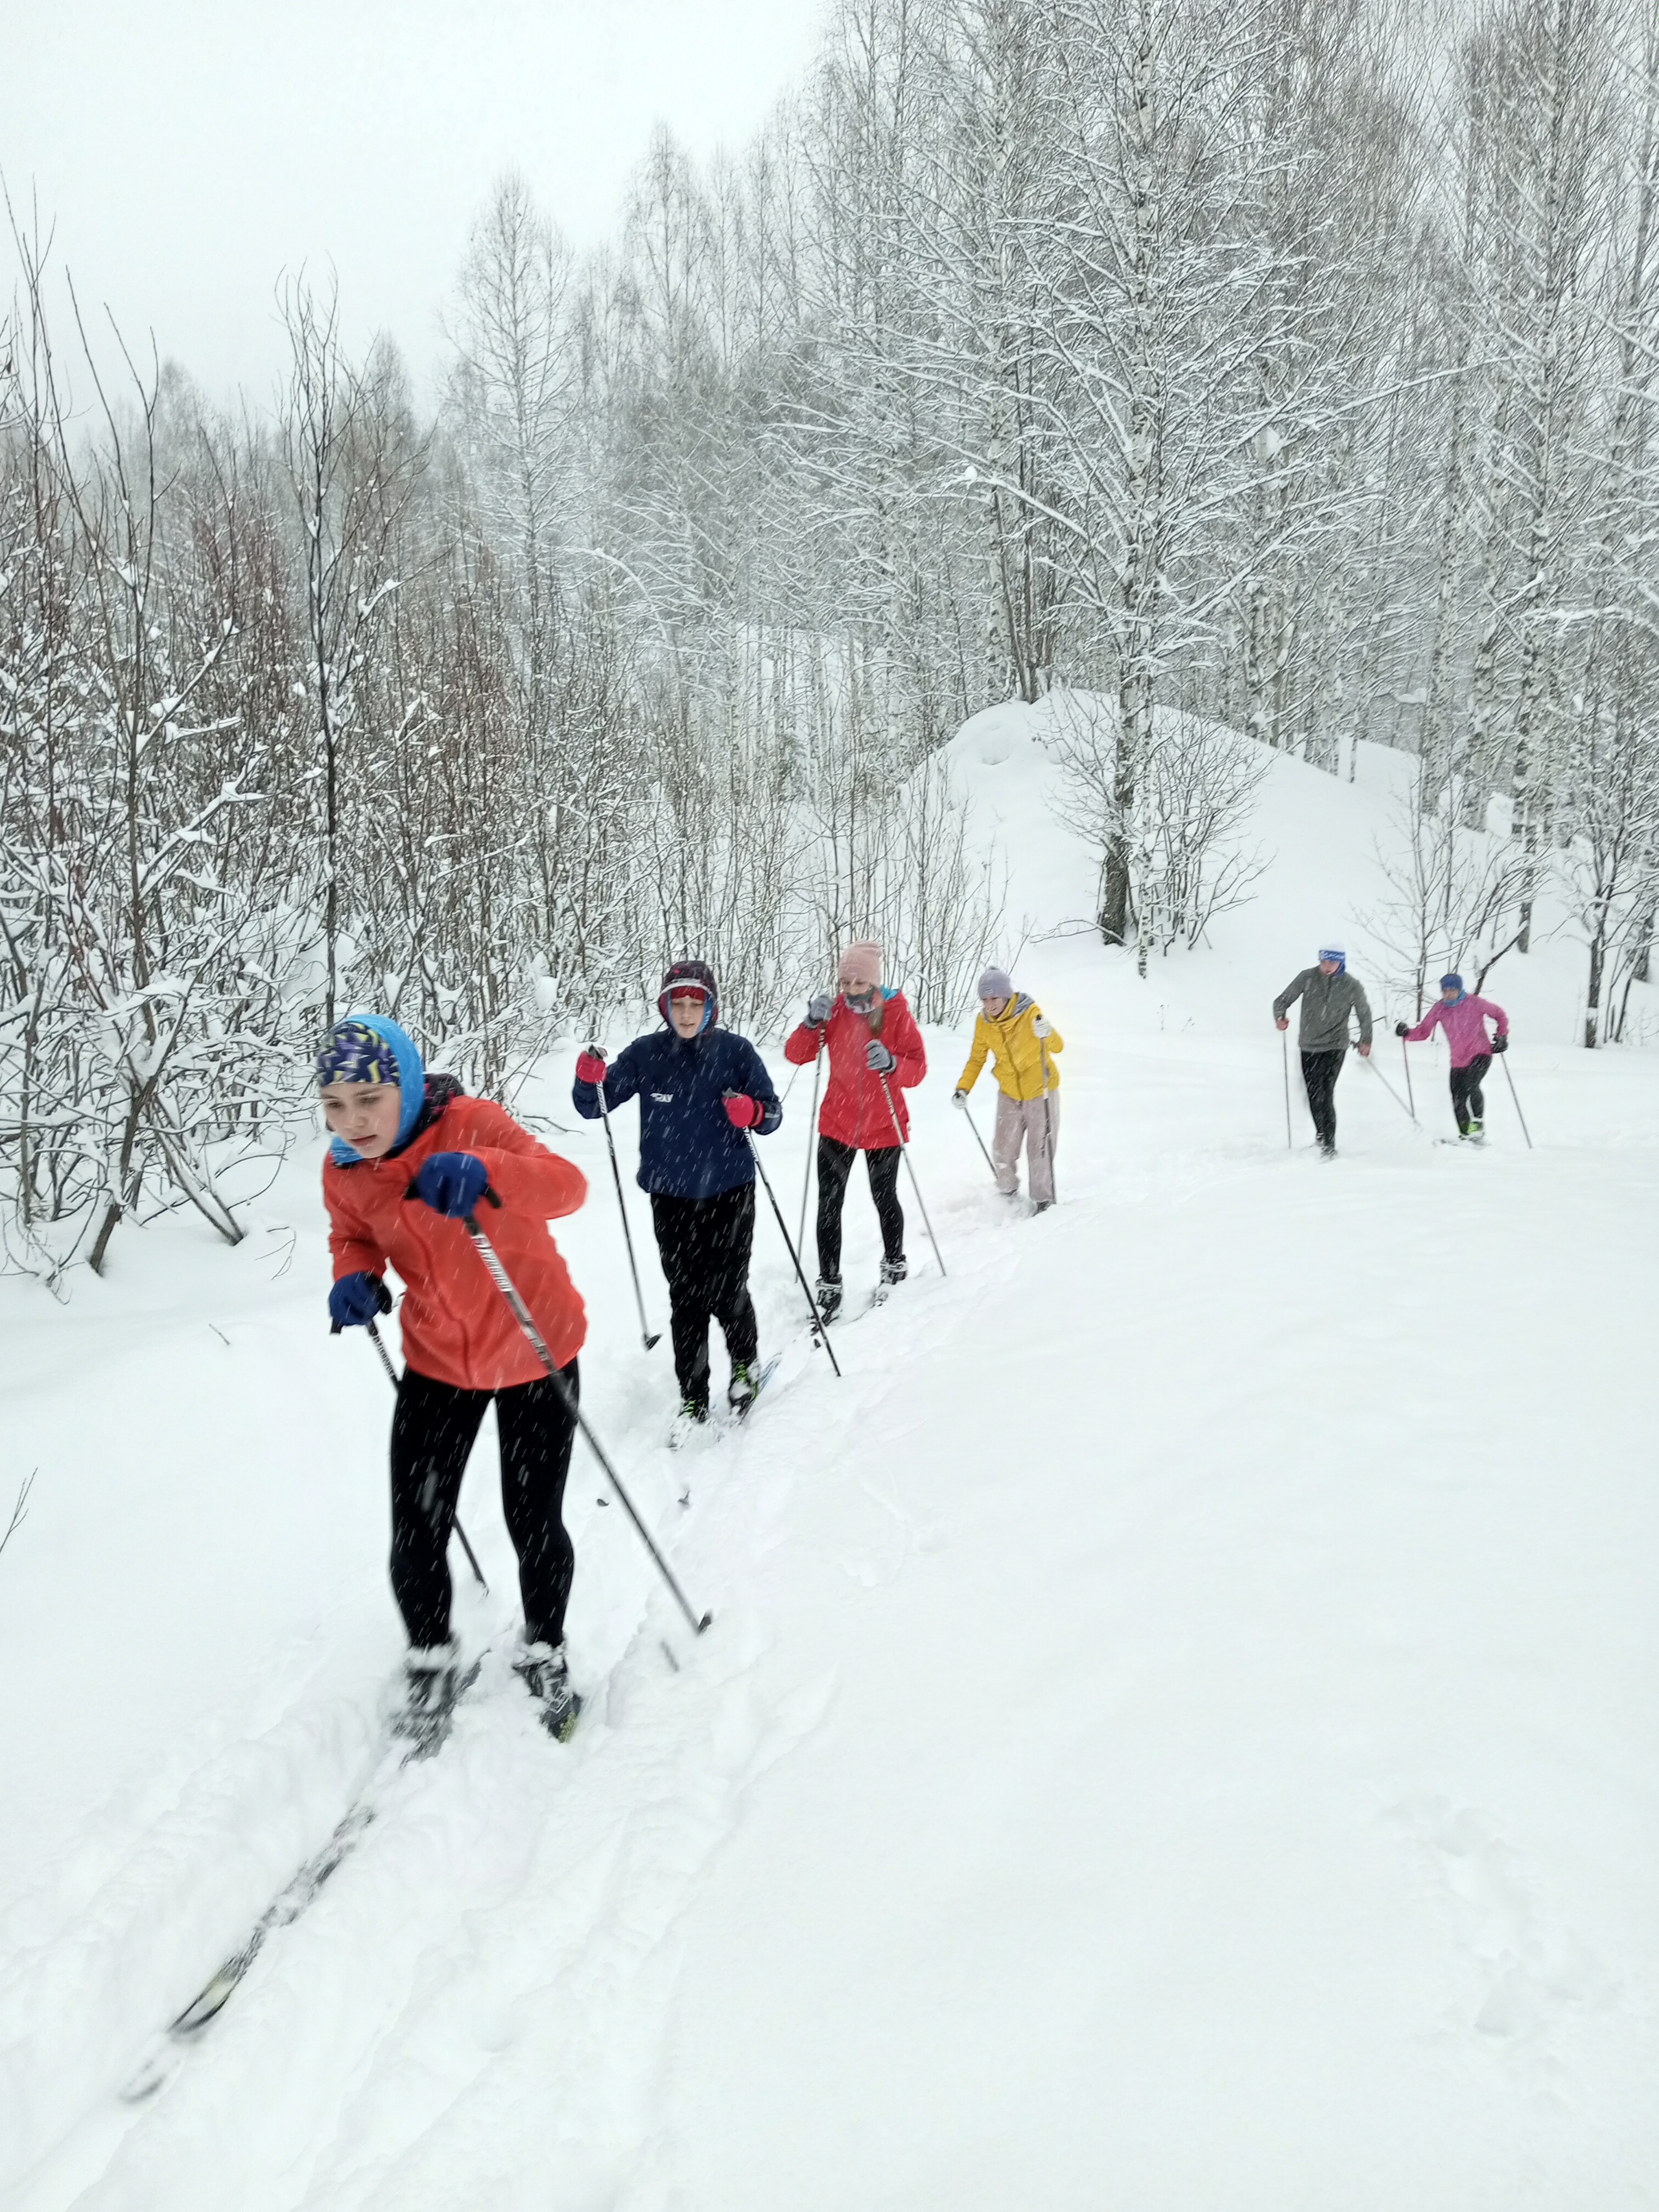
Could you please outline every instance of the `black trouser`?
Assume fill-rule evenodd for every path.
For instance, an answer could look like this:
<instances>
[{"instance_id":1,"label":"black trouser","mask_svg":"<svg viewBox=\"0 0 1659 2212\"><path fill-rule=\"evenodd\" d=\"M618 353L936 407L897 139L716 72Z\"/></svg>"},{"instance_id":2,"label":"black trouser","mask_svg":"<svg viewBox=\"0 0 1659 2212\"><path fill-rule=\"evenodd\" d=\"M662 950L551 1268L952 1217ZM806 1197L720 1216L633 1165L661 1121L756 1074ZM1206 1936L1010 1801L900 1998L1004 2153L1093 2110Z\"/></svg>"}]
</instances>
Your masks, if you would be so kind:
<instances>
[{"instance_id":1,"label":"black trouser","mask_svg":"<svg viewBox=\"0 0 1659 2212\"><path fill-rule=\"evenodd\" d=\"M550 1376L494 1391L465 1389L406 1370L399 1388L391 1441L392 1540L390 1565L393 1589L412 1646L440 1645L448 1636L452 1587L447 1553L464 1471L486 1407L493 1397L496 1407L504 1516L519 1560L526 1641L560 1644L574 1571L574 1551L562 1520L562 1504L574 1431L574 1419ZM575 1359L560 1371L573 1396L580 1390Z\"/></svg>"},{"instance_id":2,"label":"black trouser","mask_svg":"<svg viewBox=\"0 0 1659 2212\"><path fill-rule=\"evenodd\" d=\"M1333 1050L1302 1051L1300 1055L1307 1099L1320 1144L1334 1150L1337 1128L1333 1093L1346 1055L1346 1047Z\"/></svg>"},{"instance_id":3,"label":"black trouser","mask_svg":"<svg viewBox=\"0 0 1659 2212\"><path fill-rule=\"evenodd\" d=\"M1467 1066L1452 1068L1450 1072L1450 1093L1459 1132L1467 1133L1471 1120L1484 1121L1483 1080L1492 1064L1492 1054L1479 1054Z\"/></svg>"},{"instance_id":4,"label":"black trouser","mask_svg":"<svg viewBox=\"0 0 1659 2212\"><path fill-rule=\"evenodd\" d=\"M838 1281L841 1271L842 1217L848 1182L858 1150L820 1133L817 1155L818 1195L817 1232L819 1274L823 1278ZM885 1260L895 1262L903 1261L904 1219L896 1188L902 1148L896 1145L866 1151L869 1182L880 1226Z\"/></svg>"},{"instance_id":5,"label":"black trouser","mask_svg":"<svg viewBox=\"0 0 1659 2212\"><path fill-rule=\"evenodd\" d=\"M750 1182L708 1199L693 1200L653 1193L650 1200L659 1250L669 1288L676 1371L683 1398L706 1406L709 1394L708 1328L711 1318L719 1320L732 1366L754 1364L757 1356L757 1322L748 1285L755 1212L755 1186Z\"/></svg>"}]
</instances>

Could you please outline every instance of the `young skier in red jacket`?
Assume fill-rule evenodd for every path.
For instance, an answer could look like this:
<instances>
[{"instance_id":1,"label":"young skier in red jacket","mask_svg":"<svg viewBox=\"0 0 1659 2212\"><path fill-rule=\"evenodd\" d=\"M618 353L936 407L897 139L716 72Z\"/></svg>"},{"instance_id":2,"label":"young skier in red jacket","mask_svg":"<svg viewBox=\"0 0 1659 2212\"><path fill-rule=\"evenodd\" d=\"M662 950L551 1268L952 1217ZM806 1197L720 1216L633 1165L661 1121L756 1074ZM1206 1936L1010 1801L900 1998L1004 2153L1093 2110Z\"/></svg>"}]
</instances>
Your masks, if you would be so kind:
<instances>
[{"instance_id":1,"label":"young skier in red jacket","mask_svg":"<svg viewBox=\"0 0 1659 2212\"><path fill-rule=\"evenodd\" d=\"M805 1020L785 1042L786 1059L804 1065L827 1049L830 1070L818 1120L817 1303L824 1321L833 1321L842 1304L842 1217L848 1181L855 1155L863 1151L883 1239L880 1284L883 1291L906 1276L903 1215L896 1188L902 1143L908 1140L908 1112L902 1091L924 1079L927 1066L924 1042L902 994L881 988L881 946L870 939L850 944L837 969L840 995L819 994L810 1002Z\"/></svg>"},{"instance_id":2,"label":"young skier in red jacket","mask_svg":"<svg viewBox=\"0 0 1659 2212\"><path fill-rule=\"evenodd\" d=\"M495 1403L505 1519L519 1559L526 1643L514 1664L559 1739L574 1729L581 1702L569 1682L562 1637L574 1556L561 1514L574 1424L567 1405L489 1275L463 1223L489 1190L501 1203L489 1213L489 1235L574 1396L586 1312L546 1224L580 1206L587 1187L580 1170L550 1152L496 1103L465 1096L453 1078L426 1075L416 1046L395 1022L370 1014L337 1024L319 1049L315 1065L326 1121L335 1139L322 1173L336 1277L328 1305L336 1328L366 1324L392 1308L383 1276L390 1265L406 1286L400 1317L406 1363L391 1430L392 1584L408 1633L406 1730L419 1736L441 1721L456 1696L459 1653L450 1632L451 1580L446 1555L464 1470L486 1407Z\"/></svg>"}]
</instances>

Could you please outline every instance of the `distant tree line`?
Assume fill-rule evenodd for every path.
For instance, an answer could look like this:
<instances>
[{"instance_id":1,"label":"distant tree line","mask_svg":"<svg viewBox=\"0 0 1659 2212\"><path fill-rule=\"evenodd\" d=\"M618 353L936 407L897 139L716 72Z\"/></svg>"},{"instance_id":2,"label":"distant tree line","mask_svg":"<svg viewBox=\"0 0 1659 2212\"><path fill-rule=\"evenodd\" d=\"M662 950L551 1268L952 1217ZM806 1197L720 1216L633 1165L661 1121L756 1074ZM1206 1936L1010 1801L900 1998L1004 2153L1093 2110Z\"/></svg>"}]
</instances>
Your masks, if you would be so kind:
<instances>
[{"instance_id":1,"label":"distant tree line","mask_svg":"<svg viewBox=\"0 0 1659 2212\"><path fill-rule=\"evenodd\" d=\"M300 280L283 292L291 365L279 408L234 415L91 327L24 233L25 281L0 344L0 1212L15 1264L100 1263L121 1219L189 1201L231 1238L250 1161L282 1147L317 1029L356 1004L387 1008L468 1079L508 1088L556 1033L641 1004L663 958L691 949L716 961L734 1017L769 1027L849 931L877 931L925 1018L954 1016L1003 920L993 860L974 848L940 744L977 708L1060 689L1092 696L1065 744L1101 865L1098 929L1140 955L1194 936L1232 878L1205 846L1236 819L1251 776L1206 731L1217 721L1338 774L1365 737L1419 756L1413 871L1421 962L1463 928L1526 951L1546 881L1574 903L1590 950L1586 1043L1618 1035L1632 979L1646 977L1659 890L1655 397L1659 365L1659 17L1639 0L1500 0L1434 18L1415 0L841 0L811 76L744 156L697 171L665 136L650 147L615 248L579 261L512 175L478 216L449 313L442 404L423 416L390 344L348 358L333 298ZM1485 825L1506 838L1494 890Z\"/></svg>"}]
</instances>

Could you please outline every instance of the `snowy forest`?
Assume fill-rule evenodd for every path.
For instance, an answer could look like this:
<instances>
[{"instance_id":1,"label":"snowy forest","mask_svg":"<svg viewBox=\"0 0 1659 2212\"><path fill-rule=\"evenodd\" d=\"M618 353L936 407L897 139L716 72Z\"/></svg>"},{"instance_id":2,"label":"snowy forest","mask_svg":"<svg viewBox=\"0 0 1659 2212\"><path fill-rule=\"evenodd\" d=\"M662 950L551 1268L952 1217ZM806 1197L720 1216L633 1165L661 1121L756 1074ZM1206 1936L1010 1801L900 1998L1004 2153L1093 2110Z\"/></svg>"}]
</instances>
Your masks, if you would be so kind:
<instances>
[{"instance_id":1,"label":"snowy forest","mask_svg":"<svg viewBox=\"0 0 1659 2212\"><path fill-rule=\"evenodd\" d=\"M1522 956L1547 892L1589 945L1584 1045L1617 1041L1631 979L1645 979L1659 892L1659 13L1636 0L1501 0L1435 20L1410 0L840 0L814 72L756 143L699 173L665 135L651 146L611 248L579 258L513 174L478 212L447 306L440 399L428 410L388 343L352 358L325 279L291 273L279 292L292 362L279 404L229 412L62 282L71 244L14 205L25 277L0 343L0 1206L12 1265L100 1264L122 1218L188 1201L234 1240L227 1170L283 1146L320 1027L373 1000L471 1083L507 1090L555 1036L646 1000L665 959L690 951L714 962L732 1016L768 1033L850 932L880 935L921 1019L954 1018L1006 926L994 854L976 850L939 748L980 707L1067 691L1095 702L1071 727L1078 802L1100 848L1099 933L1141 962L1181 936L1190 848L1237 819L1249 780L1216 724L1342 776L1365 738L1419 760L1409 843L1426 952Z\"/></svg>"}]
</instances>

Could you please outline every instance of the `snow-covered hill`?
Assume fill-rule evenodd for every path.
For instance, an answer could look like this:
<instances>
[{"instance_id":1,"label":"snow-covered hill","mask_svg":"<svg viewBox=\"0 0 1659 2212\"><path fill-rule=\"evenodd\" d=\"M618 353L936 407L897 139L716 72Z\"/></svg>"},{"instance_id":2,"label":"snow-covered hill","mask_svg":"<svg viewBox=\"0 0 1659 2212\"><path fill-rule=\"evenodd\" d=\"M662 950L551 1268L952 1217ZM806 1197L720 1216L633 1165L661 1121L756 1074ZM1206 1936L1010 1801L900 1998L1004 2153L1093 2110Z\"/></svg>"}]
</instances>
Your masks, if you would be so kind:
<instances>
[{"instance_id":1,"label":"snow-covered hill","mask_svg":"<svg viewBox=\"0 0 1659 2212\"><path fill-rule=\"evenodd\" d=\"M1358 1063L1342 1077L1340 1161L1288 1151L1271 994L1338 929L1362 975L1399 762L1365 753L1354 786L1276 762L1255 832L1277 857L1255 902L1141 983L1086 933L1094 867L1052 817L1041 714L1000 708L954 741L957 769L1010 862L1010 920L1031 925L1018 969L1066 1036L1058 1210L1010 1219L948 1097L966 1039L933 1031L914 1156L947 1262L838 1335L845 1381L804 1352L744 1433L667 1460L668 1356L641 1351L599 1132L569 1113L564 1061L540 1100L594 1191L560 1237L591 1304L584 1399L715 1627L693 1646L580 1448L569 1504L580 1554L571 1649L592 1717L568 1747L550 1747L504 1670L512 1574L487 1437L461 1502L495 1595L459 1594L459 1623L491 1656L443 1758L412 1773L306 1920L278 1936L176 2081L145 2106L116 2099L137 2057L339 1815L400 1640L384 1577L386 1382L364 1344L328 1337L317 1151L289 1166L234 1254L184 1220L121 1242L114 1273L58 1310L28 1285L1 1282L8 1474L40 1469L29 1518L0 1562L5 1794L0 1800L0 2200L31 2212L749 2212L1043 2207L1123 2212L1510 2212L1645 2205L1659 2165L1659 1907L1652 1747L1659 1717L1651 1338L1659 1056L1573 1048L1581 959L1559 945L1495 971L1535 1152L1497 1086L1486 1154L1435 1147ZM799 1294L766 1217L757 1283L768 1341L797 1332ZM799 1081L765 1157L794 1222L808 1099ZM1413 1060L1419 1114L1447 1134L1443 1055ZM848 1279L874 1273L874 1228L860 1188L849 1199Z\"/></svg>"}]
</instances>

